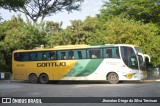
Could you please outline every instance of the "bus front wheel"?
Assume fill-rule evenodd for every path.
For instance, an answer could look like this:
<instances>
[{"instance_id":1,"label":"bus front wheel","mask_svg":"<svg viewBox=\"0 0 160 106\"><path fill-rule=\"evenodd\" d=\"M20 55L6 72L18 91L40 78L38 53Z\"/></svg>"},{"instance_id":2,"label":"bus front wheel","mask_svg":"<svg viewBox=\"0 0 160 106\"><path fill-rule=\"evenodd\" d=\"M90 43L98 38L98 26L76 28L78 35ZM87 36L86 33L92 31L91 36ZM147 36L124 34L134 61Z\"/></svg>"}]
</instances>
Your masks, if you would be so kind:
<instances>
[{"instance_id":1,"label":"bus front wheel","mask_svg":"<svg viewBox=\"0 0 160 106\"><path fill-rule=\"evenodd\" d=\"M36 74L32 73L34 74L30 74L29 77L29 81L32 83L37 83L38 82L38 78Z\"/></svg>"},{"instance_id":2,"label":"bus front wheel","mask_svg":"<svg viewBox=\"0 0 160 106\"><path fill-rule=\"evenodd\" d=\"M119 78L117 74L115 73L110 73L107 78L108 78L109 83L112 84L117 84L119 82Z\"/></svg>"},{"instance_id":3,"label":"bus front wheel","mask_svg":"<svg viewBox=\"0 0 160 106\"><path fill-rule=\"evenodd\" d=\"M48 75L46 74L41 74L39 77L39 82L42 84L47 84L49 80Z\"/></svg>"}]
</instances>

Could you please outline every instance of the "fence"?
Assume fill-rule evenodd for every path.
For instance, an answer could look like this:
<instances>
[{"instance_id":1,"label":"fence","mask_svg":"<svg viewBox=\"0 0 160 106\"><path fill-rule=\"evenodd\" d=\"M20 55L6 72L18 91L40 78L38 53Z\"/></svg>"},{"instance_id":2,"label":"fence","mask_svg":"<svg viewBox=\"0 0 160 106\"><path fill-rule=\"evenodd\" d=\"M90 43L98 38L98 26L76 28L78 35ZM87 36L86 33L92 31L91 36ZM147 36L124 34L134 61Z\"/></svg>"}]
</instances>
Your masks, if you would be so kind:
<instances>
[{"instance_id":1,"label":"fence","mask_svg":"<svg viewBox=\"0 0 160 106\"><path fill-rule=\"evenodd\" d=\"M158 67L156 68L148 68L147 73L147 79L152 80L160 79L160 68Z\"/></svg>"},{"instance_id":2,"label":"fence","mask_svg":"<svg viewBox=\"0 0 160 106\"><path fill-rule=\"evenodd\" d=\"M0 80L10 80L11 78L11 73L9 72L0 72Z\"/></svg>"}]
</instances>

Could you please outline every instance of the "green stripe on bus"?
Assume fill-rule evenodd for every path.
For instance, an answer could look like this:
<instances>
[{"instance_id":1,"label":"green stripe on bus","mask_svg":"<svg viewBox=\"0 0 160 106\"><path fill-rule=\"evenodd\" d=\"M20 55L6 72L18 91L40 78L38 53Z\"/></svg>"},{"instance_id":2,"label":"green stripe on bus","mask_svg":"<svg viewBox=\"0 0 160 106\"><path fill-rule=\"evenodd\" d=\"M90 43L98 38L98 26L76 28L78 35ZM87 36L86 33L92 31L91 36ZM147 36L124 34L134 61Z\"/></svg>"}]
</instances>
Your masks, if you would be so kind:
<instances>
[{"instance_id":1,"label":"green stripe on bus","mask_svg":"<svg viewBox=\"0 0 160 106\"><path fill-rule=\"evenodd\" d=\"M96 70L103 60L104 59L87 59L85 60L81 61L83 60L78 60L77 62L71 70L66 76L67 77L74 77L87 76L91 74L95 71L96 71Z\"/></svg>"},{"instance_id":2,"label":"green stripe on bus","mask_svg":"<svg viewBox=\"0 0 160 106\"><path fill-rule=\"evenodd\" d=\"M87 65L89 63L90 59L86 59L82 60L77 60L76 64L72 67L68 74L64 75L67 77L74 77L81 73Z\"/></svg>"}]
</instances>

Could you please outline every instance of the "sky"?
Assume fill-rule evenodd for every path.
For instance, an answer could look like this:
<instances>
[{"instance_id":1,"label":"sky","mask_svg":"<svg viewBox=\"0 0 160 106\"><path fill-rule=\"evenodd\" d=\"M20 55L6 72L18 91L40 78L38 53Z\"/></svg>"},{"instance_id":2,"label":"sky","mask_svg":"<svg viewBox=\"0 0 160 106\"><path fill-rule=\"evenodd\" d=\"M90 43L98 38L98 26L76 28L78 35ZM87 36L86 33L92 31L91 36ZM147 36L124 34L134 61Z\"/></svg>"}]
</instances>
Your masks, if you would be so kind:
<instances>
[{"instance_id":1,"label":"sky","mask_svg":"<svg viewBox=\"0 0 160 106\"><path fill-rule=\"evenodd\" d=\"M93 17L97 14L100 13L100 8L101 10L102 6L104 0L84 0L83 4L82 2L81 10L79 11L74 11L71 13L69 13L65 11L54 14L52 15L54 16L47 17L43 20L46 21L62 22L63 22L62 28L66 28L67 26L71 25L71 20L83 20L87 17L85 16L89 16ZM0 9L0 15L3 19L4 20L10 20L13 15L16 16L18 15L16 14L21 14L21 16L25 21L25 19L24 15L20 13L16 13L12 11L11 12L8 10Z\"/></svg>"}]
</instances>

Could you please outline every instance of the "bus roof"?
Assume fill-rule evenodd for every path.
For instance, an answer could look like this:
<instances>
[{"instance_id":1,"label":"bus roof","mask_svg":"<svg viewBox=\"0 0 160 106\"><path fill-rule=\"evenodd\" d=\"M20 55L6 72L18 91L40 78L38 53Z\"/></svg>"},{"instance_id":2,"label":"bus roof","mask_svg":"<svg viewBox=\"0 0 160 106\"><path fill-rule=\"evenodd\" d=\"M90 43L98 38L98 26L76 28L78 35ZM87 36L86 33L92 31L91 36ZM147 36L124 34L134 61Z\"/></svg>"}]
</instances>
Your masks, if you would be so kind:
<instances>
[{"instance_id":1,"label":"bus roof","mask_svg":"<svg viewBox=\"0 0 160 106\"><path fill-rule=\"evenodd\" d=\"M106 47L111 47L122 46L137 47L137 46L129 44L112 44L98 45L92 46L83 44L81 45L64 45L56 46L52 48L46 49L48 48L42 48L44 49L40 48L27 50L22 50L24 49L13 51L16 52L25 52L23 51L27 52L28 50L28 52L33 51L39 51L54 50L60 50L75 49L90 48L96 48L103 47L101 48Z\"/></svg>"}]
</instances>

